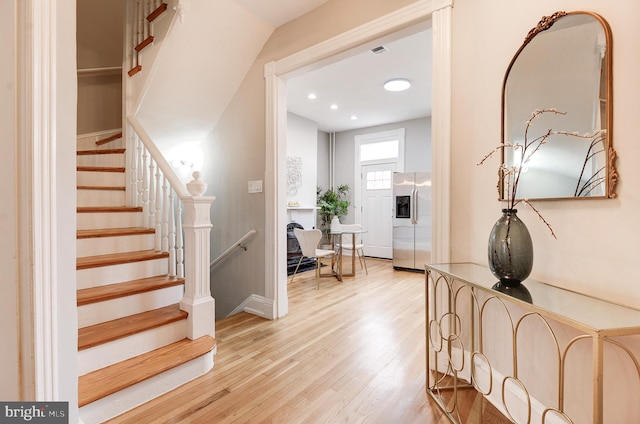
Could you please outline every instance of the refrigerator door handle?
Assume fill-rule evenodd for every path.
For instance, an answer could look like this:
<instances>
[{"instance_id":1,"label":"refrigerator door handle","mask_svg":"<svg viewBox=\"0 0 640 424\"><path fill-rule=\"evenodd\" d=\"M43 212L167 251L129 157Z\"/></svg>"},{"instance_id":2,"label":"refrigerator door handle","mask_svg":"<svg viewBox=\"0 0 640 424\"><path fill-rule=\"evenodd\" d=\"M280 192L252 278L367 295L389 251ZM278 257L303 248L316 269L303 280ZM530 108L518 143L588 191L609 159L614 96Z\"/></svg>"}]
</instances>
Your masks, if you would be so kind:
<instances>
[{"instance_id":1,"label":"refrigerator door handle","mask_svg":"<svg viewBox=\"0 0 640 424\"><path fill-rule=\"evenodd\" d=\"M417 225L417 189L413 189L411 194L412 210L411 223L415 225L416 223Z\"/></svg>"},{"instance_id":2,"label":"refrigerator door handle","mask_svg":"<svg viewBox=\"0 0 640 424\"><path fill-rule=\"evenodd\" d=\"M418 211L418 188L414 189L414 224L418 225L418 216L419 218Z\"/></svg>"}]
</instances>

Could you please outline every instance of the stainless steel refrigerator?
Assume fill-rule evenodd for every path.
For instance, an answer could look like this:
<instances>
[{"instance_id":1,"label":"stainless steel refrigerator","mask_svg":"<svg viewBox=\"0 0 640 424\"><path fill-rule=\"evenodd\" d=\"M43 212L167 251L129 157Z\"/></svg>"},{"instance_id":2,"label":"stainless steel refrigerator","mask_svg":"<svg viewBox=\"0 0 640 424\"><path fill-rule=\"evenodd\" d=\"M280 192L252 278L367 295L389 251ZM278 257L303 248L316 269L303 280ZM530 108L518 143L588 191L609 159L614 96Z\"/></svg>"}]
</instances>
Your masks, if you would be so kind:
<instances>
[{"instance_id":1,"label":"stainless steel refrigerator","mask_svg":"<svg viewBox=\"0 0 640 424\"><path fill-rule=\"evenodd\" d=\"M430 172L421 172L399 173L395 172L393 180L393 267L397 269L404 269L424 271L424 265L431 261L431 223L432 211L431 202L432 196Z\"/></svg>"}]
</instances>

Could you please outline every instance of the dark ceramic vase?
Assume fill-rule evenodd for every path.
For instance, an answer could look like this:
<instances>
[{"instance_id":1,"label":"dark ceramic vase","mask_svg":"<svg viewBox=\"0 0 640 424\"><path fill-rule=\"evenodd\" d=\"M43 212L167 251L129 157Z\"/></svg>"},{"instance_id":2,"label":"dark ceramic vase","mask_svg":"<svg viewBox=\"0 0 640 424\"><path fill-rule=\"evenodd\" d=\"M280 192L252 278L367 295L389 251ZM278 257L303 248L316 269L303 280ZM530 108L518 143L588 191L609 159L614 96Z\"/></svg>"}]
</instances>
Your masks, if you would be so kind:
<instances>
[{"instance_id":1,"label":"dark ceramic vase","mask_svg":"<svg viewBox=\"0 0 640 424\"><path fill-rule=\"evenodd\" d=\"M517 286L529 276L533 265L533 246L529 232L525 224L518 218L516 209L502 209L503 215L495 224L490 234L488 245L488 256L489 266L493 274L499 279L501 284L505 286Z\"/></svg>"}]
</instances>

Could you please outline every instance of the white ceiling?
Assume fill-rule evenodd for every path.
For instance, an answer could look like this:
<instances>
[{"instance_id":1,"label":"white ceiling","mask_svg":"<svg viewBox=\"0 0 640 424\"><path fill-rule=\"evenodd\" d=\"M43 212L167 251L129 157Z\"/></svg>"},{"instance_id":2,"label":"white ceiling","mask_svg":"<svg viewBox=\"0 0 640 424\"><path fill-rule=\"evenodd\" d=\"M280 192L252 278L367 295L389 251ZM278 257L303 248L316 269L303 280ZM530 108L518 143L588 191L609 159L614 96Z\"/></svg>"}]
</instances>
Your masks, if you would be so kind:
<instances>
[{"instance_id":1,"label":"white ceiling","mask_svg":"<svg viewBox=\"0 0 640 424\"><path fill-rule=\"evenodd\" d=\"M419 32L396 39L388 37L378 43L369 43L349 58L290 79L287 81L289 111L316 122L320 130L328 132L337 132L402 121L431 115L431 84L432 32L430 28L420 28ZM389 92L383 89L384 82L396 77L409 79L413 85L409 90L402 92ZM371 52L371 46L383 45L387 50L379 55ZM314 100L308 100L307 95L312 92L318 97ZM330 104L337 104L338 110L330 110ZM358 116L358 120L351 120L352 115Z\"/></svg>"},{"instance_id":2,"label":"white ceiling","mask_svg":"<svg viewBox=\"0 0 640 424\"><path fill-rule=\"evenodd\" d=\"M430 23L425 23L355 49L350 54L348 58L288 80L288 111L316 122L319 129L328 132L336 132L402 121L431 115L431 77L432 39ZM300 16L327 2L326 0L234 0L236 2L276 27ZM396 77L411 79L412 86L409 90L401 93L384 92L382 86L385 81ZM382 44L387 50L384 54L375 55L369 50ZM317 100L309 101L306 96L313 91L317 96ZM337 110L330 110L331 103L339 106ZM357 115L357 120L350 120L351 115Z\"/></svg>"}]
</instances>

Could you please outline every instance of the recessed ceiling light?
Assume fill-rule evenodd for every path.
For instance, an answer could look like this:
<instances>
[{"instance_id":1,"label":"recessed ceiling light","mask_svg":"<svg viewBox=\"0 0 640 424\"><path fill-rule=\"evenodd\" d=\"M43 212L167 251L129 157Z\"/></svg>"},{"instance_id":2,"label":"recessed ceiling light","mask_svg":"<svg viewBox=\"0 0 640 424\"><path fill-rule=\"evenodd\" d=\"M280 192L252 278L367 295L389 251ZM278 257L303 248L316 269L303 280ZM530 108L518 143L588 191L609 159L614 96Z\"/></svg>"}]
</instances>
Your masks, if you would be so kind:
<instances>
[{"instance_id":1,"label":"recessed ceiling light","mask_svg":"<svg viewBox=\"0 0 640 424\"><path fill-rule=\"evenodd\" d=\"M330 109L335 110L339 109L337 108L339 107L335 104L332 104L330 107Z\"/></svg>"},{"instance_id":2,"label":"recessed ceiling light","mask_svg":"<svg viewBox=\"0 0 640 424\"><path fill-rule=\"evenodd\" d=\"M352 120L356 120L359 118L355 115L353 115L349 118Z\"/></svg>"},{"instance_id":3,"label":"recessed ceiling light","mask_svg":"<svg viewBox=\"0 0 640 424\"><path fill-rule=\"evenodd\" d=\"M402 91L406 90L411 86L411 82L407 79L403 78L396 78L388 81L384 83L384 86L385 90L390 91Z\"/></svg>"},{"instance_id":4,"label":"recessed ceiling light","mask_svg":"<svg viewBox=\"0 0 640 424\"><path fill-rule=\"evenodd\" d=\"M309 93L307 97L307 98L311 100L315 100L317 97L315 93Z\"/></svg>"}]
</instances>

